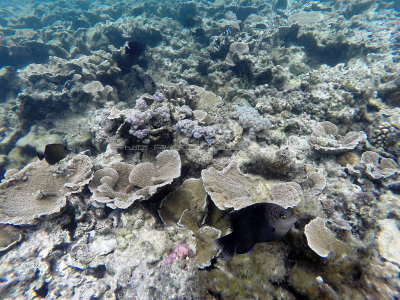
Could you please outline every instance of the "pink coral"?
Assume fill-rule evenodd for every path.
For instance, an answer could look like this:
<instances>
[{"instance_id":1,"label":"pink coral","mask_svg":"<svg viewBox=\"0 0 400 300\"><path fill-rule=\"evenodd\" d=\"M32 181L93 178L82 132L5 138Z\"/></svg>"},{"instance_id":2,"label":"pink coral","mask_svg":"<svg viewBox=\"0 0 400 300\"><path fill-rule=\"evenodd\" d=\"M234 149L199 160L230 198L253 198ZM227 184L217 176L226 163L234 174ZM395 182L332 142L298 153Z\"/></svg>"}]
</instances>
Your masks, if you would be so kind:
<instances>
[{"instance_id":1,"label":"pink coral","mask_svg":"<svg viewBox=\"0 0 400 300\"><path fill-rule=\"evenodd\" d=\"M189 259L194 257L194 252L189 248L187 244L183 243L179 245L178 245L173 252L166 257L164 261L164 265L173 263L174 261L178 260Z\"/></svg>"}]
</instances>

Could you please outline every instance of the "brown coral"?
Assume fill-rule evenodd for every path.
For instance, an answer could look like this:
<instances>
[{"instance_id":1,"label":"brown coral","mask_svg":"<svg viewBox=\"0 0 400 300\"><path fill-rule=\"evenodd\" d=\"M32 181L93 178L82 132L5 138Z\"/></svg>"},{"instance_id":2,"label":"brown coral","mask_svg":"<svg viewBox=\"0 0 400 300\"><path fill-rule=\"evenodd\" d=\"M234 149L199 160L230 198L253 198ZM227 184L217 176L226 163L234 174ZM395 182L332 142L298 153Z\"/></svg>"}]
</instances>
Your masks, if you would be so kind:
<instances>
[{"instance_id":1,"label":"brown coral","mask_svg":"<svg viewBox=\"0 0 400 300\"><path fill-rule=\"evenodd\" d=\"M69 193L79 191L86 183L91 174L91 167L90 158L83 156L79 156L73 158L66 163L66 167L62 164L51 166L44 161L39 160L28 165L20 171L13 171L6 176L6 180L0 184L0 222L18 225L23 224L29 224L33 223L35 219L46 216L52 216L60 212L66 204L66 197ZM78 166L86 165L84 169L77 167Z\"/></svg>"},{"instance_id":2,"label":"brown coral","mask_svg":"<svg viewBox=\"0 0 400 300\"><path fill-rule=\"evenodd\" d=\"M174 150L166 150L157 155L155 163L145 162L135 166L122 162L111 163L108 167L98 170L91 181L89 187L93 194L91 198L94 205L97 203L103 203L114 209L116 208L125 209L129 207L136 201L146 200L157 192L162 187L171 183L173 179L180 176L181 162L180 157L178 152Z\"/></svg>"},{"instance_id":3,"label":"brown coral","mask_svg":"<svg viewBox=\"0 0 400 300\"><path fill-rule=\"evenodd\" d=\"M312 134L310 138L310 142L313 148L318 151L326 153L334 153L332 154L342 153L353 149L360 143L366 140L367 136L363 131L356 132L354 131L349 132L344 136L339 135L336 125L330 122L326 121L317 124L313 130Z\"/></svg>"},{"instance_id":4,"label":"brown coral","mask_svg":"<svg viewBox=\"0 0 400 300\"><path fill-rule=\"evenodd\" d=\"M235 42L230 45L229 52L226 57L225 62L228 66L235 66L235 62L233 60L234 56L237 55L244 55L249 53L249 48L247 44L242 42Z\"/></svg>"}]
</instances>

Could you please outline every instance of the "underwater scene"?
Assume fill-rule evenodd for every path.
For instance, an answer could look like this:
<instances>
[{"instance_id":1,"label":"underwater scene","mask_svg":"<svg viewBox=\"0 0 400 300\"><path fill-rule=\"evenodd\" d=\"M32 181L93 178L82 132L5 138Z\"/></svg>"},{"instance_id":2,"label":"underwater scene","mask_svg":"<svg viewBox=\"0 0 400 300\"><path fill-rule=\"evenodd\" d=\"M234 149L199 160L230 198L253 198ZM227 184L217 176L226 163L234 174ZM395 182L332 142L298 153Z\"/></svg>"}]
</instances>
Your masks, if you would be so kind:
<instances>
[{"instance_id":1,"label":"underwater scene","mask_svg":"<svg viewBox=\"0 0 400 300\"><path fill-rule=\"evenodd\" d=\"M150 0L146 1L86 0L0 0L0 299L92 299L181 300L304 299L399 300L400 295L400 1L218 0Z\"/></svg>"}]
</instances>

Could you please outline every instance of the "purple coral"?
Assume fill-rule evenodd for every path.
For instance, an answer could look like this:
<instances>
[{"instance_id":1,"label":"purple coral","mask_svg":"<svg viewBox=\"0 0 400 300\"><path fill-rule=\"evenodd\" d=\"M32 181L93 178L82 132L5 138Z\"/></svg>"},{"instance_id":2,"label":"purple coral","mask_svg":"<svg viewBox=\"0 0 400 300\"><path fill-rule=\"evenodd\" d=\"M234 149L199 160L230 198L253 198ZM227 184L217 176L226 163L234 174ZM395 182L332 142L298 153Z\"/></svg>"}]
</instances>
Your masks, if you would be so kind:
<instances>
[{"instance_id":1,"label":"purple coral","mask_svg":"<svg viewBox=\"0 0 400 300\"><path fill-rule=\"evenodd\" d=\"M144 111L147 107L146 101L142 98L138 98L136 101L136 103L135 108L141 111Z\"/></svg>"},{"instance_id":2,"label":"purple coral","mask_svg":"<svg viewBox=\"0 0 400 300\"><path fill-rule=\"evenodd\" d=\"M153 113L155 116L159 116L163 122L169 122L170 120L170 110L168 106L164 105L163 106L156 108Z\"/></svg>"},{"instance_id":3,"label":"purple coral","mask_svg":"<svg viewBox=\"0 0 400 300\"><path fill-rule=\"evenodd\" d=\"M148 124L152 116L151 112L148 110L142 112L136 109L132 110L131 114L126 120L127 123L131 124L131 129L130 127L129 133L139 139L144 139L147 135L148 137L148 129L144 128L146 124Z\"/></svg>"},{"instance_id":4,"label":"purple coral","mask_svg":"<svg viewBox=\"0 0 400 300\"><path fill-rule=\"evenodd\" d=\"M163 94L159 92L156 92L153 96L154 101L158 102L162 102L165 98Z\"/></svg>"},{"instance_id":5,"label":"purple coral","mask_svg":"<svg viewBox=\"0 0 400 300\"><path fill-rule=\"evenodd\" d=\"M265 118L260 115L257 110L252 107L243 106L239 106L237 109L237 116L239 120L239 122L245 129L249 129L249 133L253 134L264 130L266 131L267 130L271 127L271 123L268 118Z\"/></svg>"},{"instance_id":6,"label":"purple coral","mask_svg":"<svg viewBox=\"0 0 400 300\"><path fill-rule=\"evenodd\" d=\"M172 264L174 261L188 259L196 257L195 256L194 252L190 249L188 245L184 243L183 243L179 245L178 245L173 252L166 257L164 261L164 265L171 264Z\"/></svg>"},{"instance_id":7,"label":"purple coral","mask_svg":"<svg viewBox=\"0 0 400 300\"><path fill-rule=\"evenodd\" d=\"M188 119L184 119L177 122L175 126L176 130L180 133L184 134L186 136L191 137L191 136L197 139L204 137L205 141L210 145L215 143L214 136L215 138L215 130L213 127L209 126L202 126L196 125L196 122Z\"/></svg>"},{"instance_id":8,"label":"purple coral","mask_svg":"<svg viewBox=\"0 0 400 300\"><path fill-rule=\"evenodd\" d=\"M189 106L185 105L184 105L180 107L178 111L179 111L179 117L182 119L184 119L192 116L193 114L193 113Z\"/></svg>"},{"instance_id":9,"label":"purple coral","mask_svg":"<svg viewBox=\"0 0 400 300\"><path fill-rule=\"evenodd\" d=\"M194 138L198 139L199 138L204 137L205 141L210 145L215 143L215 140L213 139L215 136L215 130L213 127L209 126L195 126L192 133Z\"/></svg>"},{"instance_id":10,"label":"purple coral","mask_svg":"<svg viewBox=\"0 0 400 300\"><path fill-rule=\"evenodd\" d=\"M148 123L152 116L150 112L148 111L141 112L137 110L133 110L131 114L126 120L126 122L131 124L133 129L138 129L140 125L141 126L142 126Z\"/></svg>"},{"instance_id":11,"label":"purple coral","mask_svg":"<svg viewBox=\"0 0 400 300\"><path fill-rule=\"evenodd\" d=\"M145 138L148 134L148 130L146 129L141 129L134 131L132 129L128 132L139 139L141 139Z\"/></svg>"},{"instance_id":12,"label":"purple coral","mask_svg":"<svg viewBox=\"0 0 400 300\"><path fill-rule=\"evenodd\" d=\"M175 128L178 132L184 134L184 135L189 137L192 136L193 130L196 125L194 121L187 119L183 119L185 120L181 120L176 123Z\"/></svg>"}]
</instances>

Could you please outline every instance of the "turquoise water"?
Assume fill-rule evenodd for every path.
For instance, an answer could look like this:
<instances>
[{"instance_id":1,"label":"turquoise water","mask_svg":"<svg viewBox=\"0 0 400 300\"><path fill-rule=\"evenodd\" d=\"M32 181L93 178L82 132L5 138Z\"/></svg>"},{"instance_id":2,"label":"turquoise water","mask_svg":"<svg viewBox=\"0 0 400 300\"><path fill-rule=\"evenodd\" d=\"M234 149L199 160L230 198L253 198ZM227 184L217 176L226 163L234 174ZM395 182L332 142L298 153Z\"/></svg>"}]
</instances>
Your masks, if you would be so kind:
<instances>
[{"instance_id":1,"label":"turquoise water","mask_svg":"<svg viewBox=\"0 0 400 300\"><path fill-rule=\"evenodd\" d=\"M7 299L205 299L397 299L400 292L399 186L400 126L400 1L251 1L55 1L0 1L0 299ZM295 215L298 222L270 242L271 232L284 231L270 213L261 219L250 213L237 225L228 214L261 202L278 204ZM214 241L233 232L235 256L227 259ZM49 149L68 149L67 153L55 153L45 148ZM244 248L252 249L248 254L240 254Z\"/></svg>"}]
</instances>

